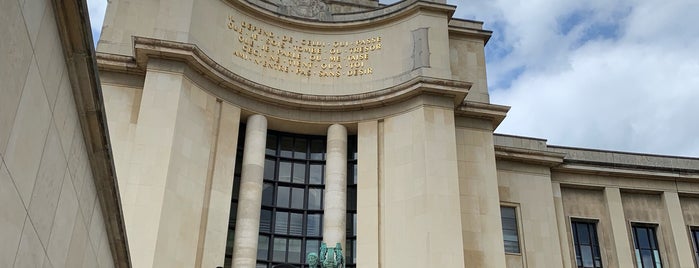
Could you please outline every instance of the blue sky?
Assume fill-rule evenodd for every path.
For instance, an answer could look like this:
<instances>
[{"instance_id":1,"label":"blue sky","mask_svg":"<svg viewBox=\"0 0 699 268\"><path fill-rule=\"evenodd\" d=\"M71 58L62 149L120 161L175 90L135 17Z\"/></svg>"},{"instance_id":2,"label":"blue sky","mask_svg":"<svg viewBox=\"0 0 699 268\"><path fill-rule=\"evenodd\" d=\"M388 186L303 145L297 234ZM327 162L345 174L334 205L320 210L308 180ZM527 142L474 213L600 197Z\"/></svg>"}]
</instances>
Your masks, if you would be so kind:
<instances>
[{"instance_id":1,"label":"blue sky","mask_svg":"<svg viewBox=\"0 0 699 268\"><path fill-rule=\"evenodd\" d=\"M601 149L699 157L699 26L699 0L599 0L577 1L543 0L518 1L514 0L447 1L458 8L454 17L485 21L484 28L495 32L486 47L488 80L492 103L507 105L512 107L506 119L495 132L544 138L550 144ZM107 0L88 0L94 37L98 39Z\"/></svg>"}]
</instances>

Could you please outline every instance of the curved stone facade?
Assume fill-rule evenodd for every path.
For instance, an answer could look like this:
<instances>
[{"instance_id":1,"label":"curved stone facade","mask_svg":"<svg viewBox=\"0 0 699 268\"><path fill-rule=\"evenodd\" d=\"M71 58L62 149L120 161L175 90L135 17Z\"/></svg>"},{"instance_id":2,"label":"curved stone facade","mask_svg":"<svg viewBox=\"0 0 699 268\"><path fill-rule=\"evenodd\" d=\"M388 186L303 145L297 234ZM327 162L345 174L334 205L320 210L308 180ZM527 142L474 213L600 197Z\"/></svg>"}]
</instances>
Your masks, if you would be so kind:
<instances>
[{"instance_id":1,"label":"curved stone facade","mask_svg":"<svg viewBox=\"0 0 699 268\"><path fill-rule=\"evenodd\" d=\"M635 259L631 232L643 224L658 229L663 265L670 267L690 267L693 262L691 240L686 231L693 228L699 190L699 160L605 152L549 146L542 140L492 134L510 108L490 103L485 72L484 48L491 34L478 22L451 18L456 7L433 1L403 1L387 7L368 1L122 0L109 3L97 57L133 267L251 267L256 260L255 241L258 234L262 193L266 130L327 138L324 229L326 242L349 245L342 229L349 229L347 202L347 174L356 174L356 222L351 245L358 267L574 267L580 246L571 230L575 226L596 226L598 257L604 267L632 267ZM356 169L347 173L347 135L356 137ZM237 203L235 237L229 227L232 197ZM236 174L242 174L239 196L233 197ZM502 218L500 207L514 208L514 217ZM226 245L232 246L232 261L225 263ZM235 162L242 157L242 170L236 171Z\"/></svg>"}]
</instances>

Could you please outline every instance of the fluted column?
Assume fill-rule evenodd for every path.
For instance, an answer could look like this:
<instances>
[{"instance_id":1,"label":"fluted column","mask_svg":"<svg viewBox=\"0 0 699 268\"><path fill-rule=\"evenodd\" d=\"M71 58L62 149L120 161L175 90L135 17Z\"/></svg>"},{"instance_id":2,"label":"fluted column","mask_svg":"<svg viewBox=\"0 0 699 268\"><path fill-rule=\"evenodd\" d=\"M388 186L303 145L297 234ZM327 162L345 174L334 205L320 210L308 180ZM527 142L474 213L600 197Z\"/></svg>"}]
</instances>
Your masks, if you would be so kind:
<instances>
[{"instance_id":1,"label":"fluted column","mask_svg":"<svg viewBox=\"0 0 699 268\"><path fill-rule=\"evenodd\" d=\"M256 114L249 117L247 121L243 156L241 180L236 222L235 235L233 254L233 267L255 267L257 254L258 239L263 180L267 126L267 122L264 116Z\"/></svg>"},{"instance_id":2,"label":"fluted column","mask_svg":"<svg viewBox=\"0 0 699 268\"><path fill-rule=\"evenodd\" d=\"M347 131L345 127L335 123L328 128L327 141L326 166L325 181L324 208L323 241L330 247L335 247L336 243L341 243L345 252L346 226L346 204L347 172Z\"/></svg>"}]
</instances>

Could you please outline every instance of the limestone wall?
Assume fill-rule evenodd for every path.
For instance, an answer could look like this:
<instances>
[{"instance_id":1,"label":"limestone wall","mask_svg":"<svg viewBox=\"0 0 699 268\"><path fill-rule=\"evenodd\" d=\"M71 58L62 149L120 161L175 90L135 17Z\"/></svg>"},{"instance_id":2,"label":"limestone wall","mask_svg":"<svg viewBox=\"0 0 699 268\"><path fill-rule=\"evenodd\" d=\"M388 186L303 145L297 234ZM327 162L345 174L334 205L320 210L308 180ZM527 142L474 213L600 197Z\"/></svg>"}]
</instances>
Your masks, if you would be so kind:
<instances>
[{"instance_id":1,"label":"limestone wall","mask_svg":"<svg viewBox=\"0 0 699 268\"><path fill-rule=\"evenodd\" d=\"M240 109L222 102L193 82L176 65L160 64L154 60L144 80L136 76L104 72L103 85L107 115L122 195L127 232L134 238L129 241L135 267L213 267L223 265L226 238L240 113Z\"/></svg>"},{"instance_id":2,"label":"limestone wall","mask_svg":"<svg viewBox=\"0 0 699 268\"><path fill-rule=\"evenodd\" d=\"M0 35L4 37L0 45L0 80L2 84L2 96L0 102L0 205L0 267L113 267L114 263L108 239L103 215L111 212L103 212L97 197L95 184L77 111L70 79L53 7L50 1L23 1L10 0L0 3Z\"/></svg>"},{"instance_id":3,"label":"limestone wall","mask_svg":"<svg viewBox=\"0 0 699 268\"><path fill-rule=\"evenodd\" d=\"M512 203L520 208L521 219L520 228L524 231L519 235L524 254L507 256L507 267L574 267L576 262L571 227L572 219L595 222L603 267L632 267L635 262L632 228L633 224L643 224L652 226L656 229L661 259L665 267L693 267L694 263L689 228L698 226L696 213L698 185L696 181L698 159L548 146L545 140L501 135L495 135L495 151L498 158L498 178L501 202ZM547 253L551 258L536 258L530 253L546 251L556 252L556 245L560 245L559 264L546 263L556 258L556 253ZM553 189L553 196L549 195L549 189ZM526 209L536 207L536 211Z\"/></svg>"},{"instance_id":4,"label":"limestone wall","mask_svg":"<svg viewBox=\"0 0 699 268\"><path fill-rule=\"evenodd\" d=\"M503 205L516 206L519 213L517 221L521 231L519 235L521 250L521 254L508 253L508 260L520 258L527 265L524 267L560 267L562 263L561 253L556 216L551 185L550 171L548 167L503 161L498 161L498 181L500 200Z\"/></svg>"},{"instance_id":5,"label":"limestone wall","mask_svg":"<svg viewBox=\"0 0 699 268\"><path fill-rule=\"evenodd\" d=\"M365 93L388 88L408 81L419 76L452 79L452 73L448 23L449 5L422 9L417 7L428 3L417 3L397 12L403 15L385 14L371 20L323 25L270 16L236 1L215 0L163 1L138 1L124 0L110 2L105 19L104 28L98 47L99 52L129 56L134 56L133 36L144 37L194 44L216 63L229 70L256 83L290 92L314 95L344 95ZM486 90L482 83L485 78L483 66L475 67L465 69L482 68L478 73L481 95Z\"/></svg>"}]
</instances>

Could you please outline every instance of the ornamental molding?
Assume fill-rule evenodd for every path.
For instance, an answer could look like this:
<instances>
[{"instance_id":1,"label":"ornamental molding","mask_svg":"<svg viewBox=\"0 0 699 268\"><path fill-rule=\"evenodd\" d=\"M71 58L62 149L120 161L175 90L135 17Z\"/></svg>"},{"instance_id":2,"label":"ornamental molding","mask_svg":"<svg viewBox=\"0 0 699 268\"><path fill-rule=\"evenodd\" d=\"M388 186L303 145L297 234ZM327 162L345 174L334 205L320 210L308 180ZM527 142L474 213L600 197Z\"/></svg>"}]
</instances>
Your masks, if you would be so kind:
<instances>
[{"instance_id":1,"label":"ornamental molding","mask_svg":"<svg viewBox=\"0 0 699 268\"><path fill-rule=\"evenodd\" d=\"M343 95L317 95L296 93L268 86L252 81L233 72L217 63L194 44L171 41L142 37L133 37L135 57L101 53L97 53L97 59L98 67L102 70L134 74L145 75L149 59L163 59L183 62L214 84L231 91L262 102L269 103L284 107L302 110L331 111L343 111L360 110L390 105L423 94L445 96L453 99L455 107L460 106L467 94L473 83L454 80L422 76L418 76L394 86L366 93Z\"/></svg>"},{"instance_id":2,"label":"ornamental molding","mask_svg":"<svg viewBox=\"0 0 699 268\"><path fill-rule=\"evenodd\" d=\"M259 17L267 20L276 21L281 24L295 26L304 29L311 29L315 30L324 29L336 30L341 29L343 30L374 27L408 17L420 11L426 11L446 14L450 19L455 12L456 6L423 0L410 0L402 1L392 5L380 7L373 10L348 13L332 13L322 8L323 4L327 5L326 1L316 0L281 0L273 2L265 1L237 0L224 0L239 10L247 12L252 16ZM290 5L294 3L303 3L296 8ZM316 3L305 3L307 2L318 2Z\"/></svg>"}]
</instances>

